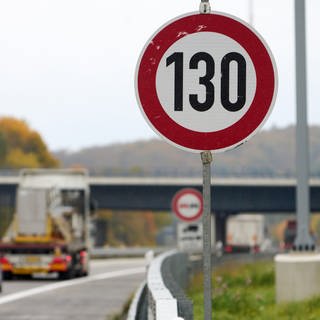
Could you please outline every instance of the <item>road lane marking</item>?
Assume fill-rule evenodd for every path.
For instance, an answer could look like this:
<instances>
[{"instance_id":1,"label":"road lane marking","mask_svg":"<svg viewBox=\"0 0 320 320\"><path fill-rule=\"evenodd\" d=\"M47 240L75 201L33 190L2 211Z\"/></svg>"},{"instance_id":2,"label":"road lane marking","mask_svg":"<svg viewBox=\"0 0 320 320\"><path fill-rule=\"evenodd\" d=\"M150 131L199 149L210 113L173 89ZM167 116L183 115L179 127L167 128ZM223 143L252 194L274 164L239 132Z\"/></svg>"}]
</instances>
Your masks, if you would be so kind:
<instances>
[{"instance_id":1,"label":"road lane marking","mask_svg":"<svg viewBox=\"0 0 320 320\"><path fill-rule=\"evenodd\" d=\"M139 268L134 268L116 271L108 272L100 274L85 277L85 278L76 279L68 280L39 287L22 291L15 293L6 295L0 298L0 305L26 298L43 293L71 286L84 284L89 282L109 279L126 276L130 276L147 272L145 267L137 267Z\"/></svg>"}]
</instances>

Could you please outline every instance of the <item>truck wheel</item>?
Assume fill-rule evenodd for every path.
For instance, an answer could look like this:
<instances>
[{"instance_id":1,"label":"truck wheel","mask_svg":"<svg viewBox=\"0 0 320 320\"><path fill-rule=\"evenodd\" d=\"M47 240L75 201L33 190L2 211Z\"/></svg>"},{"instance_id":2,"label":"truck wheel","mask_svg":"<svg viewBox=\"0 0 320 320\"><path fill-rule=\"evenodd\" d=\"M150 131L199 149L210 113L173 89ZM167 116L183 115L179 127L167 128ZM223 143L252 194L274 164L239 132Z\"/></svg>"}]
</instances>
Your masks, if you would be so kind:
<instances>
[{"instance_id":1,"label":"truck wheel","mask_svg":"<svg viewBox=\"0 0 320 320\"><path fill-rule=\"evenodd\" d=\"M79 272L76 273L76 277L83 277L88 276L88 271L83 268L85 267L81 266L81 269L77 271Z\"/></svg>"},{"instance_id":2,"label":"truck wheel","mask_svg":"<svg viewBox=\"0 0 320 320\"><path fill-rule=\"evenodd\" d=\"M12 272L4 271L3 274L3 279L6 280L11 280L13 277Z\"/></svg>"},{"instance_id":3,"label":"truck wheel","mask_svg":"<svg viewBox=\"0 0 320 320\"><path fill-rule=\"evenodd\" d=\"M59 272L59 279L62 280L68 280L73 278L74 277L74 273L73 269L68 269L67 271L63 272Z\"/></svg>"},{"instance_id":4,"label":"truck wheel","mask_svg":"<svg viewBox=\"0 0 320 320\"><path fill-rule=\"evenodd\" d=\"M81 277L83 277L88 276L90 271L89 270L89 264L85 264L87 265L82 265L81 272Z\"/></svg>"},{"instance_id":5,"label":"truck wheel","mask_svg":"<svg viewBox=\"0 0 320 320\"><path fill-rule=\"evenodd\" d=\"M88 276L89 272L87 271L82 271L81 276L81 277L85 277Z\"/></svg>"}]
</instances>

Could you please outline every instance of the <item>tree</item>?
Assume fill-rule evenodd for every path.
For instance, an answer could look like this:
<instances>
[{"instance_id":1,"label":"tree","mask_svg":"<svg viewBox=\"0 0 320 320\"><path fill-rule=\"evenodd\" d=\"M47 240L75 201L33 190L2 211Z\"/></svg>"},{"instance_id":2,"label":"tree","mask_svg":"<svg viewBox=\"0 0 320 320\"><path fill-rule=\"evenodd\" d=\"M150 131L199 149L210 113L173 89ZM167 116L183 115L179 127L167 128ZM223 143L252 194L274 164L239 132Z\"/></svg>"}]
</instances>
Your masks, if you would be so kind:
<instances>
[{"instance_id":1,"label":"tree","mask_svg":"<svg viewBox=\"0 0 320 320\"><path fill-rule=\"evenodd\" d=\"M0 166L3 168L15 169L24 168L53 168L59 166L59 162L49 151L39 133L31 129L25 121L16 119L11 117L0 117Z\"/></svg>"},{"instance_id":2,"label":"tree","mask_svg":"<svg viewBox=\"0 0 320 320\"><path fill-rule=\"evenodd\" d=\"M0 166L2 166L4 164L7 152L7 142L4 134L0 130Z\"/></svg>"}]
</instances>

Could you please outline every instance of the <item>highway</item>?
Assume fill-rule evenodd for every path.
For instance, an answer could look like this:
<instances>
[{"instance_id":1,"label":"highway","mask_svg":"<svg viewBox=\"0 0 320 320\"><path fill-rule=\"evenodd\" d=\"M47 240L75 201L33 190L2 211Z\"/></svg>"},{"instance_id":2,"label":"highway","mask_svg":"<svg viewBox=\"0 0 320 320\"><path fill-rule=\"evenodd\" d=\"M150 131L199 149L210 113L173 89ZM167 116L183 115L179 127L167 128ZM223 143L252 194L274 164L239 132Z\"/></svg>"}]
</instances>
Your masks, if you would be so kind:
<instances>
[{"instance_id":1,"label":"highway","mask_svg":"<svg viewBox=\"0 0 320 320\"><path fill-rule=\"evenodd\" d=\"M17 280L5 281L3 285L3 291L0 295L0 320L74 320L106 320L108 316L112 315L121 309L124 303L135 290L145 277L145 264L144 259L121 259L92 260L90 267L91 272L89 277L80 278L64 281L57 281L55 278L41 277L29 280Z\"/></svg>"}]
</instances>

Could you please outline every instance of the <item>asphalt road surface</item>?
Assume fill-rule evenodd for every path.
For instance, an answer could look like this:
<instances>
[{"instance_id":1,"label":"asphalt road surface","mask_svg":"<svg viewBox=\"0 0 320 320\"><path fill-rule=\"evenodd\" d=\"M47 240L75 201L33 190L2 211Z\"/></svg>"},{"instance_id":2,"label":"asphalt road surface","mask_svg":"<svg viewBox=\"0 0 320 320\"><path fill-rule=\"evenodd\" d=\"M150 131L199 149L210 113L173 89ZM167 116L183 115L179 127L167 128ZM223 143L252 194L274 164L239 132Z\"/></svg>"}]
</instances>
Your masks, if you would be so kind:
<instances>
[{"instance_id":1,"label":"asphalt road surface","mask_svg":"<svg viewBox=\"0 0 320 320\"><path fill-rule=\"evenodd\" d=\"M16 280L4 281L3 286L3 291L0 295L0 320L107 320L107 318L120 310L129 297L134 292L145 277L145 264L144 259L109 259L105 260L95 260L91 262L91 276L64 281L59 281L53 277L50 279L39 275L36 279L26 280Z\"/></svg>"}]
</instances>

